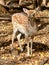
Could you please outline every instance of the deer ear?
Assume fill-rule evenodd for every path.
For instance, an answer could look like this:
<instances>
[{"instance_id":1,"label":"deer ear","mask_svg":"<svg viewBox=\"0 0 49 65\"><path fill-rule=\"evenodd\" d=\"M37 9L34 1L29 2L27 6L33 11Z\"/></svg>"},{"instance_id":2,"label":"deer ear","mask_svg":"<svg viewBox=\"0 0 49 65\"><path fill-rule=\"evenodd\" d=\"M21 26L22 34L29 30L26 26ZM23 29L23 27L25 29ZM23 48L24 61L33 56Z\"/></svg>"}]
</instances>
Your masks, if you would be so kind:
<instances>
[{"instance_id":1,"label":"deer ear","mask_svg":"<svg viewBox=\"0 0 49 65\"><path fill-rule=\"evenodd\" d=\"M23 7L24 14L25 12L28 16L29 14L29 13L28 9L24 8Z\"/></svg>"}]
</instances>

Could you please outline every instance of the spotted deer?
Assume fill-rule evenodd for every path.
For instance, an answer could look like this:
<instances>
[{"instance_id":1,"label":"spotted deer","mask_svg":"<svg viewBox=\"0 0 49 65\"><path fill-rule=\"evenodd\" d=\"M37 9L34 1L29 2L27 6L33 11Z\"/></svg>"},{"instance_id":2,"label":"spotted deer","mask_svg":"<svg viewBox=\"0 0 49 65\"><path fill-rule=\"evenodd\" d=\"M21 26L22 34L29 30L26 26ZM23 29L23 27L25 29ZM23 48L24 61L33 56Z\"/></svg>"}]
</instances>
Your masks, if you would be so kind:
<instances>
[{"instance_id":1,"label":"spotted deer","mask_svg":"<svg viewBox=\"0 0 49 65\"><path fill-rule=\"evenodd\" d=\"M28 18L29 16L29 10L28 10L24 8L23 9L24 13L16 13L12 15L12 21L13 29L12 42L12 46L14 42L15 35L17 32L17 31L21 32L17 37L19 46L20 46L21 51L23 51L22 44L21 46L20 41L21 33L25 35L26 42L27 46L27 55L30 55L29 46L29 38L37 32L36 24L33 20L31 23L31 20L30 22ZM30 40L31 44L31 55L32 53L32 39ZM13 48L13 46L10 47Z\"/></svg>"}]
</instances>

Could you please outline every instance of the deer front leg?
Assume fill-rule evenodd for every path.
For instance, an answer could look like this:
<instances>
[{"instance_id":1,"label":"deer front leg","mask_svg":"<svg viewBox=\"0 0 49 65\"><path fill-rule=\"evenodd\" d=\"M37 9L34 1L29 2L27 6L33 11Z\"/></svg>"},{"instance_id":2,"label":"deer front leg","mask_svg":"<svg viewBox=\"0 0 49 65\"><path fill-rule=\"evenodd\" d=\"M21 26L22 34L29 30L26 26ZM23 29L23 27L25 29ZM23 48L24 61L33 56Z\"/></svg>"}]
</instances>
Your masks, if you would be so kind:
<instances>
[{"instance_id":1,"label":"deer front leg","mask_svg":"<svg viewBox=\"0 0 49 65\"><path fill-rule=\"evenodd\" d=\"M27 44L27 56L29 56L30 55L29 44L28 42Z\"/></svg>"},{"instance_id":2,"label":"deer front leg","mask_svg":"<svg viewBox=\"0 0 49 65\"><path fill-rule=\"evenodd\" d=\"M31 56L32 54L32 38L31 40Z\"/></svg>"},{"instance_id":3,"label":"deer front leg","mask_svg":"<svg viewBox=\"0 0 49 65\"><path fill-rule=\"evenodd\" d=\"M20 42L21 32L18 36L17 34L18 43L20 47L21 51L23 51L23 49Z\"/></svg>"},{"instance_id":4,"label":"deer front leg","mask_svg":"<svg viewBox=\"0 0 49 65\"><path fill-rule=\"evenodd\" d=\"M30 54L31 56L32 54L32 39L29 40L31 41L29 41L31 45Z\"/></svg>"}]
</instances>

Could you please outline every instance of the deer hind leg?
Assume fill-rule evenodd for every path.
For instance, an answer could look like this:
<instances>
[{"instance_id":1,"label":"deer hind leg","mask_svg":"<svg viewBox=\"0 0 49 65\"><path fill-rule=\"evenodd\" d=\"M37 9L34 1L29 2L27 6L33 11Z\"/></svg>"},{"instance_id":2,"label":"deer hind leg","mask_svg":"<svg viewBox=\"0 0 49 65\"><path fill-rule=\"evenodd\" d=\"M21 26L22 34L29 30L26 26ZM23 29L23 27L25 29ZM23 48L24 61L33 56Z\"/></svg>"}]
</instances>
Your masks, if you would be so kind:
<instances>
[{"instance_id":1,"label":"deer hind leg","mask_svg":"<svg viewBox=\"0 0 49 65\"><path fill-rule=\"evenodd\" d=\"M17 28L16 31L14 28L13 30L12 41L11 49L13 49L13 45L16 32L17 32Z\"/></svg>"},{"instance_id":2,"label":"deer hind leg","mask_svg":"<svg viewBox=\"0 0 49 65\"><path fill-rule=\"evenodd\" d=\"M20 47L21 51L23 51L23 49L20 42L21 32L18 36L17 34L18 43Z\"/></svg>"}]
</instances>

